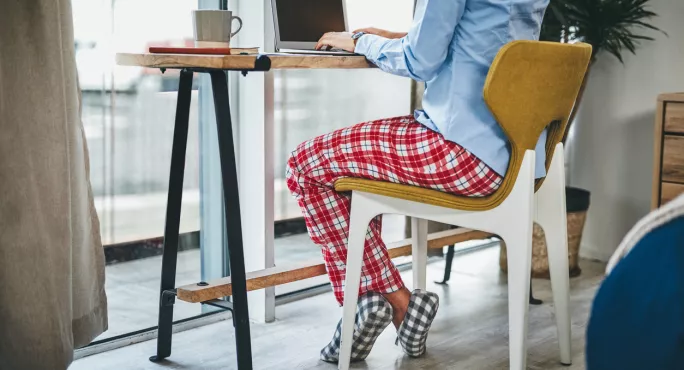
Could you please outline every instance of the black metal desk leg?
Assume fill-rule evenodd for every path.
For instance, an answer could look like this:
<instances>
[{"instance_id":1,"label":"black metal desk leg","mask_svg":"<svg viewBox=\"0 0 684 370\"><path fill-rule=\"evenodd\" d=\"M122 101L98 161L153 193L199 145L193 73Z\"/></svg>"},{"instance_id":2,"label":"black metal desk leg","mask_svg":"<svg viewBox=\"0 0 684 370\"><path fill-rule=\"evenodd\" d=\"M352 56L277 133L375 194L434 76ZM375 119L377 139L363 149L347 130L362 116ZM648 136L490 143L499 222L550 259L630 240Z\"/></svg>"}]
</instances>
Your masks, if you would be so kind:
<instances>
[{"instance_id":1,"label":"black metal desk leg","mask_svg":"<svg viewBox=\"0 0 684 370\"><path fill-rule=\"evenodd\" d=\"M177 100L175 123L170 171L165 227L161 279L157 348L157 355L149 358L155 363L171 355L173 312L173 306L175 302L175 282L182 197L189 119L193 73L183 69L180 73L180 79Z\"/></svg>"},{"instance_id":2,"label":"black metal desk leg","mask_svg":"<svg viewBox=\"0 0 684 370\"><path fill-rule=\"evenodd\" d=\"M243 370L252 370L252 365L250 331L243 246L236 162L229 102L227 79L225 72L221 71L211 71L211 77L216 115L225 209L227 234L232 288L234 322L236 334L236 345L238 369Z\"/></svg>"},{"instance_id":3,"label":"black metal desk leg","mask_svg":"<svg viewBox=\"0 0 684 370\"><path fill-rule=\"evenodd\" d=\"M435 282L438 284L446 285L450 278L453 260L455 252L455 245L451 245L449 246L448 247L447 254L445 258L446 263L445 266L443 281L439 282Z\"/></svg>"}]
</instances>

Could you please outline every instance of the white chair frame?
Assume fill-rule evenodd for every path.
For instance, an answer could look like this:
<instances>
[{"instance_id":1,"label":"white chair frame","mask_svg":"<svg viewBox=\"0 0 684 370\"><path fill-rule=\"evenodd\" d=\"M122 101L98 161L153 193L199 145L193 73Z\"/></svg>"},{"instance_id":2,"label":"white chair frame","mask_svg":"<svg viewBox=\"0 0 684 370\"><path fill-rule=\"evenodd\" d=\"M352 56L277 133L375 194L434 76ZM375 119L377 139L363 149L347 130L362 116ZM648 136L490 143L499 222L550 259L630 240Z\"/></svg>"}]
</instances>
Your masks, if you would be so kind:
<instances>
[{"instance_id":1,"label":"white chair frame","mask_svg":"<svg viewBox=\"0 0 684 370\"><path fill-rule=\"evenodd\" d=\"M571 328L569 310L569 280L564 159L563 143L559 143L555 148L551 164L545 181L535 195L535 152L531 149L526 151L515 185L508 197L496 208L484 211L464 211L353 190L349 232L347 265L344 298L341 349L338 366L342 370L349 369L353 328L357 305L365 238L369 222L379 214L400 214L412 217L413 289L426 289L427 239L427 220L490 232L498 235L506 242L508 253L509 336L510 370L522 370L526 368L529 291L530 285L533 220L544 229L548 248L549 265L555 306L561 363L569 365L571 361Z\"/></svg>"}]
</instances>

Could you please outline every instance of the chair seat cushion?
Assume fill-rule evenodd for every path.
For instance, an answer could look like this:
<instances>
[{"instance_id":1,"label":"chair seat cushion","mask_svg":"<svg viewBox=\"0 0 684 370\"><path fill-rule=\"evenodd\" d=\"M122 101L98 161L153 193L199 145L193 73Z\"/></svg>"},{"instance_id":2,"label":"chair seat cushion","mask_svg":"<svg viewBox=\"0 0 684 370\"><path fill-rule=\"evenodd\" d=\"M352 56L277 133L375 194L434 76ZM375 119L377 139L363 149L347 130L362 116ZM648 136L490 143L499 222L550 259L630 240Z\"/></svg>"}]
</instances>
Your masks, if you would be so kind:
<instances>
[{"instance_id":1,"label":"chair seat cushion","mask_svg":"<svg viewBox=\"0 0 684 370\"><path fill-rule=\"evenodd\" d=\"M498 191L491 195L486 197L471 197L456 195L435 190L414 186L367 179L353 178L341 178L335 182L334 186L336 191L340 192L351 191L357 191L385 196L454 209L473 211L479 211L488 210L496 207L500 203L496 198Z\"/></svg>"}]
</instances>

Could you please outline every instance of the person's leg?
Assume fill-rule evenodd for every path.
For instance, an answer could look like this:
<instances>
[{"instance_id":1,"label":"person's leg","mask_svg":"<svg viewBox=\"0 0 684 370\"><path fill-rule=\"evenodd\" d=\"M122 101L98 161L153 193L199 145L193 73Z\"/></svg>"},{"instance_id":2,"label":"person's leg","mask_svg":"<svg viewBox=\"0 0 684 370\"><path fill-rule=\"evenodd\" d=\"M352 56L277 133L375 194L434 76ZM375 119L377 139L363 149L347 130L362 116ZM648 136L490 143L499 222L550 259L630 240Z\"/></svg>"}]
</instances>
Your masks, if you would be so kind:
<instances>
[{"instance_id":1,"label":"person's leg","mask_svg":"<svg viewBox=\"0 0 684 370\"><path fill-rule=\"evenodd\" d=\"M441 135L422 126L410 116L406 116L360 124L324 135L303 143L294 151L288 162L287 184L302 209L310 236L314 242L321 247L335 295L339 303L343 304L343 287L346 265L347 237L351 196L347 193L339 193L334 190L334 182L341 177L358 177L414 185L467 196L486 196L495 191L501 182L501 177L491 170L477 158L455 143L444 140ZM399 323L408 304L407 295L410 295L388 255L385 245L381 239L381 220L379 216L370 223L366 240L360 295L370 291L385 295L397 312L396 317Z\"/></svg>"},{"instance_id":2,"label":"person's leg","mask_svg":"<svg viewBox=\"0 0 684 370\"><path fill-rule=\"evenodd\" d=\"M404 287L394 292L388 293L383 295L391 305L393 309L393 318L392 320L395 327L399 328L407 312L411 296L411 292L406 288Z\"/></svg>"},{"instance_id":3,"label":"person's leg","mask_svg":"<svg viewBox=\"0 0 684 370\"><path fill-rule=\"evenodd\" d=\"M288 184L297 197L304 216L311 240L316 244L322 247L322 252L335 297L341 306L343 302L345 273L346 269L348 227L350 210L351 195L347 193L339 193L334 190L332 183L328 186L317 183L311 179L301 176L301 172L291 169L288 175ZM395 292L404 288L404 284L396 268L390 259L385 246L380 237L381 227L381 216L373 219L369 225L364 254L364 261L359 295L372 291L383 294Z\"/></svg>"},{"instance_id":4,"label":"person's leg","mask_svg":"<svg viewBox=\"0 0 684 370\"><path fill-rule=\"evenodd\" d=\"M357 177L419 186L467 196L487 196L498 188L501 178L477 158L458 145L444 140L442 136L417 123L411 116L364 123L315 138L298 146L288 161L287 184L301 207L311 239L321 247L336 299L342 305L346 267L348 230L351 200L350 194L336 192L333 187L336 180L343 177ZM405 288L381 238L381 218L377 217L370 223L366 240L357 314L352 346L352 361L365 359L378 336L391 321L397 328L398 342L409 356L419 356L424 353L427 334L439 306L439 300L435 294L418 290L411 293ZM333 362L338 360L341 331L341 320L332 340L321 352L321 360Z\"/></svg>"}]
</instances>

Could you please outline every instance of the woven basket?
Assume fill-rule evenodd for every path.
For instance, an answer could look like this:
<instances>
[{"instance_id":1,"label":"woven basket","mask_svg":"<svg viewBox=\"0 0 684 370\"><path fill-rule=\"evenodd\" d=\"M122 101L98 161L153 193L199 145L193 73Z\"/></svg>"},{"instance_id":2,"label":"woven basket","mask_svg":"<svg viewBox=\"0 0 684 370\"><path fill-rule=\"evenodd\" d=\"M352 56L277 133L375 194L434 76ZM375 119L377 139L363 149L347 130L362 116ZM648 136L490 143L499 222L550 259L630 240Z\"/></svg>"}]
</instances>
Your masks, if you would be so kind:
<instances>
[{"instance_id":1,"label":"woven basket","mask_svg":"<svg viewBox=\"0 0 684 370\"><path fill-rule=\"evenodd\" d=\"M587 212L584 211L580 212L567 213L568 233L568 245L569 271L570 276L574 277L581 274L581 270L579 266L579 255L580 243ZM533 232L532 265L532 277L549 279L549 270L547 249L544 232L540 226L535 222ZM507 252L505 243L502 242L500 252L500 267L503 272L507 272Z\"/></svg>"}]
</instances>

